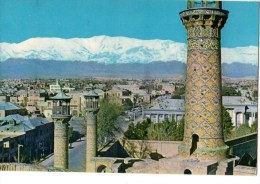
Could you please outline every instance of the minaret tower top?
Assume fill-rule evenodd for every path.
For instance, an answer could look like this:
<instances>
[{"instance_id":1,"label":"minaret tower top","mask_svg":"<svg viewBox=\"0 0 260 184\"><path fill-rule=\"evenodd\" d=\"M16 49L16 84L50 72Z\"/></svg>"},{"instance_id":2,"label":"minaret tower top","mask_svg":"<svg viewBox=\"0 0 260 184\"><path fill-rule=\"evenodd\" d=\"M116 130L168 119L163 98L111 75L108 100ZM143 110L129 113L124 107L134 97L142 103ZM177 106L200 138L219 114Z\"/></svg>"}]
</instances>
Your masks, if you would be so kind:
<instances>
[{"instance_id":1,"label":"minaret tower top","mask_svg":"<svg viewBox=\"0 0 260 184\"><path fill-rule=\"evenodd\" d=\"M187 0L187 9L198 8L211 8L222 9L222 3L221 1L211 0Z\"/></svg>"}]
</instances>

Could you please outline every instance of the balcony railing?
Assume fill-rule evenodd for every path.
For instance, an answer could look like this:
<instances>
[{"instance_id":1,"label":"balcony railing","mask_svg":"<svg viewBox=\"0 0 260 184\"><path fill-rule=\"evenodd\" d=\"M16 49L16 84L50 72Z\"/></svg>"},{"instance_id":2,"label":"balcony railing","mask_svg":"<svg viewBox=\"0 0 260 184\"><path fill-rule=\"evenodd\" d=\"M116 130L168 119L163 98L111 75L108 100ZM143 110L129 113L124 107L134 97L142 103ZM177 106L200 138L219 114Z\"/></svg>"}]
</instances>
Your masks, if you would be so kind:
<instances>
[{"instance_id":1,"label":"balcony railing","mask_svg":"<svg viewBox=\"0 0 260 184\"><path fill-rule=\"evenodd\" d=\"M54 106L52 111L53 115L70 115L70 107L68 106Z\"/></svg>"}]
</instances>

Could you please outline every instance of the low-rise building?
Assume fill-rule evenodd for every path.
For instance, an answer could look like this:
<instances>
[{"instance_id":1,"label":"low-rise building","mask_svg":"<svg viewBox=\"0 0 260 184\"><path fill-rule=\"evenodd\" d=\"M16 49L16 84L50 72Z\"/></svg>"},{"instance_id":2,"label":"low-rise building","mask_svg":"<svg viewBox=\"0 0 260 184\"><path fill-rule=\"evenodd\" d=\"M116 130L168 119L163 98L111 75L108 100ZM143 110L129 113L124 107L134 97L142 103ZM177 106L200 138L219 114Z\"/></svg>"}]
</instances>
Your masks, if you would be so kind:
<instances>
[{"instance_id":1,"label":"low-rise building","mask_svg":"<svg viewBox=\"0 0 260 184\"><path fill-rule=\"evenodd\" d=\"M143 116L148 118L157 123L162 122L166 120L166 118L171 121L173 117L177 122L181 120L184 115L185 104L183 99L173 99L162 97L158 97L157 100L156 104L152 107L148 109L144 109L143 112Z\"/></svg>"},{"instance_id":2,"label":"low-rise building","mask_svg":"<svg viewBox=\"0 0 260 184\"><path fill-rule=\"evenodd\" d=\"M167 94L173 94L171 93L175 92L175 89L176 91L175 85L171 84L162 84L162 91L164 91L166 95Z\"/></svg>"},{"instance_id":3,"label":"low-rise building","mask_svg":"<svg viewBox=\"0 0 260 184\"><path fill-rule=\"evenodd\" d=\"M138 90L139 90L140 86L136 84L131 84L133 85L116 85L115 87L120 89L123 90L128 90L132 92Z\"/></svg>"},{"instance_id":4,"label":"low-rise building","mask_svg":"<svg viewBox=\"0 0 260 184\"><path fill-rule=\"evenodd\" d=\"M0 96L0 102L6 102L6 96Z\"/></svg>"},{"instance_id":5,"label":"low-rise building","mask_svg":"<svg viewBox=\"0 0 260 184\"><path fill-rule=\"evenodd\" d=\"M250 126L256 120L258 116L257 107L257 103L253 101L250 101L248 98L240 96L223 96L222 99L223 106L226 108L230 115L232 120L233 125L236 127L240 126L242 124L247 124ZM153 106L151 108L143 110L143 117L147 117L149 118L154 122L161 122L165 120L166 118L171 119L173 116L177 121L179 120L184 116L185 106L185 100L183 99L169 99L171 98L166 96L162 96L157 98Z\"/></svg>"},{"instance_id":6,"label":"low-rise building","mask_svg":"<svg viewBox=\"0 0 260 184\"><path fill-rule=\"evenodd\" d=\"M56 93L61 92L61 87L58 82L58 80L56 80L56 84L51 84L49 87L49 91L52 93Z\"/></svg>"},{"instance_id":7,"label":"low-rise building","mask_svg":"<svg viewBox=\"0 0 260 184\"><path fill-rule=\"evenodd\" d=\"M111 90L107 91L106 92L106 93L108 96L119 97L119 98L123 96L123 89L117 87L113 87Z\"/></svg>"},{"instance_id":8,"label":"low-rise building","mask_svg":"<svg viewBox=\"0 0 260 184\"><path fill-rule=\"evenodd\" d=\"M9 102L0 102L0 118L2 118L9 115L14 114L26 115L27 114L27 110L23 107L19 105Z\"/></svg>"},{"instance_id":9,"label":"low-rise building","mask_svg":"<svg viewBox=\"0 0 260 184\"><path fill-rule=\"evenodd\" d=\"M84 92L78 91L72 91L69 93L66 94L71 97L70 106L70 111L72 116L74 116L78 117L82 112L81 113L82 109L81 110L82 106L82 103L84 98L83 93Z\"/></svg>"},{"instance_id":10,"label":"low-rise building","mask_svg":"<svg viewBox=\"0 0 260 184\"><path fill-rule=\"evenodd\" d=\"M250 101L248 98L240 96L223 96L222 99L223 104L229 113L232 119L233 125L236 127L240 126L240 125L245 123L251 126L252 123L256 120L258 116L257 107L257 103L253 101Z\"/></svg>"},{"instance_id":11,"label":"low-rise building","mask_svg":"<svg viewBox=\"0 0 260 184\"><path fill-rule=\"evenodd\" d=\"M148 95L146 91L142 90L134 90L133 92L132 90L131 100L134 104L135 103L135 99L136 100L136 103L140 105L143 104L149 104L150 102L150 97L149 93ZM136 99L134 98L138 98Z\"/></svg>"},{"instance_id":12,"label":"low-rise building","mask_svg":"<svg viewBox=\"0 0 260 184\"><path fill-rule=\"evenodd\" d=\"M54 137L53 133L54 131L54 127L53 122L48 121L44 118L40 117L33 118L29 118L26 116L22 116L17 114L15 115L10 115L0 120L0 162L18 162L18 151L19 153L19 160L22 162L32 162L38 160L42 157L47 155L53 152L53 141Z\"/></svg>"}]
</instances>

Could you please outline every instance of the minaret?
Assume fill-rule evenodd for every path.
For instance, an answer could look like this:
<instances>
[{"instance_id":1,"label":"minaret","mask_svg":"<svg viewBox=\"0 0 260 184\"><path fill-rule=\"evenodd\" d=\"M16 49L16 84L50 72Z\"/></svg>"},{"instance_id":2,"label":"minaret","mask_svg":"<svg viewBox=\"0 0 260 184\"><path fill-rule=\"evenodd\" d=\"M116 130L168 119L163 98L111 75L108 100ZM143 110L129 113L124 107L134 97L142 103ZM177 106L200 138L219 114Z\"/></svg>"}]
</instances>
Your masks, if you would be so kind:
<instances>
[{"instance_id":1,"label":"minaret","mask_svg":"<svg viewBox=\"0 0 260 184\"><path fill-rule=\"evenodd\" d=\"M63 93L64 92L59 92L56 96L49 98L53 101L53 105L52 118L54 122L54 166L55 168L68 169L68 130L69 122L71 117L70 112L70 102L71 98Z\"/></svg>"},{"instance_id":2,"label":"minaret","mask_svg":"<svg viewBox=\"0 0 260 184\"><path fill-rule=\"evenodd\" d=\"M95 172L95 166L93 162L91 162L91 160L92 158L97 156L97 115L96 115L99 109L99 96L93 91L89 91L84 97L86 101L86 109L85 107L86 115L86 172Z\"/></svg>"},{"instance_id":3,"label":"minaret","mask_svg":"<svg viewBox=\"0 0 260 184\"><path fill-rule=\"evenodd\" d=\"M227 19L228 15L228 11L222 9L222 2L218 1L202 0L187 0L187 10L180 12L181 19L187 31L187 39L188 43L187 54L187 70L186 83L185 106L185 119L184 138L182 143L179 147L179 155L190 158L217 160L226 158L228 148L224 143L222 127L222 110L221 87L221 30Z\"/></svg>"}]
</instances>

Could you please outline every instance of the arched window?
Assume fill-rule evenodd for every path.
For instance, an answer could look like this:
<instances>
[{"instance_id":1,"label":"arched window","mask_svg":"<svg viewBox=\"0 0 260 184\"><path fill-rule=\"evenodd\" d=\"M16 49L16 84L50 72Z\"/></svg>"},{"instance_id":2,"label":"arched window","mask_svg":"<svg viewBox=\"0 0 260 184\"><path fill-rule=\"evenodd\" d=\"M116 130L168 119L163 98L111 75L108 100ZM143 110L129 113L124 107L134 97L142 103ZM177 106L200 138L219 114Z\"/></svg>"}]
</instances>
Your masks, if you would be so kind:
<instances>
[{"instance_id":1,"label":"arched window","mask_svg":"<svg viewBox=\"0 0 260 184\"><path fill-rule=\"evenodd\" d=\"M192 174L191 170L187 169L185 169L184 172L184 174Z\"/></svg>"},{"instance_id":2,"label":"arched window","mask_svg":"<svg viewBox=\"0 0 260 184\"><path fill-rule=\"evenodd\" d=\"M193 153L197 148L197 144L199 141L199 136L197 134L193 134L192 137L192 145L190 151L190 155L194 154Z\"/></svg>"},{"instance_id":3,"label":"arched window","mask_svg":"<svg viewBox=\"0 0 260 184\"><path fill-rule=\"evenodd\" d=\"M105 173L106 171L106 166L105 165L101 165L97 168L97 172L100 173Z\"/></svg>"}]
</instances>

